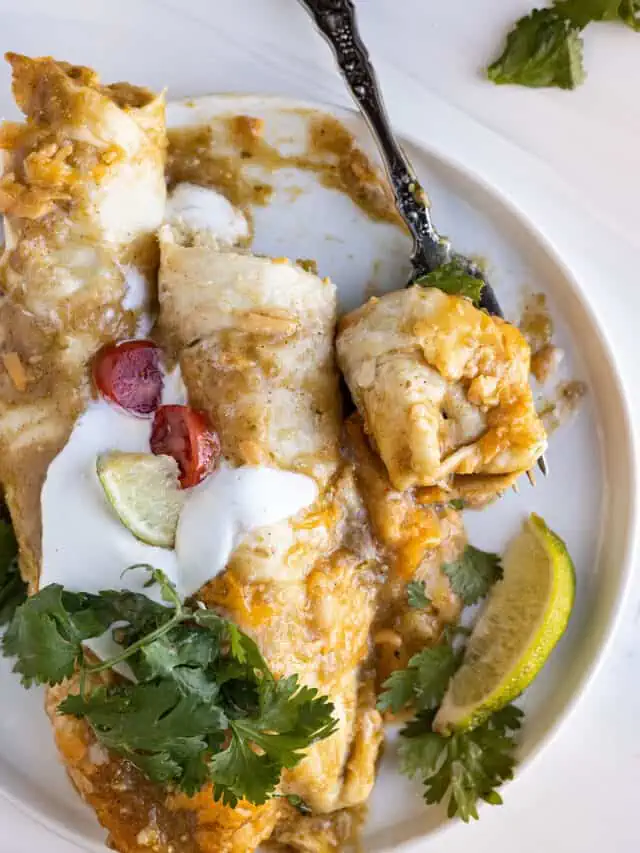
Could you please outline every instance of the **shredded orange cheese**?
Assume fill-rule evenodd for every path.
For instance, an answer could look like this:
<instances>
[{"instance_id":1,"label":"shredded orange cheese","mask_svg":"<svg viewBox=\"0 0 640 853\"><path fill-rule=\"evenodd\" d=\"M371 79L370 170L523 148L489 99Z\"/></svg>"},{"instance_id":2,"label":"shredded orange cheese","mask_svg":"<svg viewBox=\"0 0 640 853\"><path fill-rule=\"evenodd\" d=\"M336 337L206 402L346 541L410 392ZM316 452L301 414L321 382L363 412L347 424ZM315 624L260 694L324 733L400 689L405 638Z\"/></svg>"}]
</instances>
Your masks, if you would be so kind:
<instances>
[{"instance_id":1,"label":"shredded orange cheese","mask_svg":"<svg viewBox=\"0 0 640 853\"><path fill-rule=\"evenodd\" d=\"M6 370L12 382L16 389L21 392L25 391L28 383L28 376L20 358L17 352L9 352L2 355L2 359Z\"/></svg>"}]
</instances>

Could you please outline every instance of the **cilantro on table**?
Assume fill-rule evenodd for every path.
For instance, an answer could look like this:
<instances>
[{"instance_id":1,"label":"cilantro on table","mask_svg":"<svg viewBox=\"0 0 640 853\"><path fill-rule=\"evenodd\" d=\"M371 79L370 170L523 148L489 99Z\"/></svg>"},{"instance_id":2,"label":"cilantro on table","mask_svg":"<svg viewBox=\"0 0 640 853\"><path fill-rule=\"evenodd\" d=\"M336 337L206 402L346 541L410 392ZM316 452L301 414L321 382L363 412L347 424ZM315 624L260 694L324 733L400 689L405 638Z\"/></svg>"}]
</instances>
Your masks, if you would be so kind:
<instances>
[{"instance_id":1,"label":"cilantro on table","mask_svg":"<svg viewBox=\"0 0 640 853\"><path fill-rule=\"evenodd\" d=\"M517 84L532 87L558 87L564 89L574 89L584 81L582 30L590 23L601 21L619 21L636 31L640 30L640 0L557 0L551 7L533 10L531 14L520 19L507 37L502 55L490 65L487 72L490 79L497 84Z\"/></svg>"},{"instance_id":2,"label":"cilantro on table","mask_svg":"<svg viewBox=\"0 0 640 853\"><path fill-rule=\"evenodd\" d=\"M479 305L484 282L480 279L473 276L462 266L454 260L441 266L425 275L415 279L415 284L424 287L435 287L450 295L458 295L469 298L475 305Z\"/></svg>"},{"instance_id":3,"label":"cilantro on table","mask_svg":"<svg viewBox=\"0 0 640 853\"><path fill-rule=\"evenodd\" d=\"M409 606L413 609L423 609L427 607L431 604L431 600L426 594L425 587L425 583L420 581L410 581L407 586L407 598Z\"/></svg>"},{"instance_id":4,"label":"cilantro on table","mask_svg":"<svg viewBox=\"0 0 640 853\"><path fill-rule=\"evenodd\" d=\"M0 627L10 621L17 606L23 602L27 593L27 587L20 575L17 556L18 548L13 528L9 522L0 518Z\"/></svg>"},{"instance_id":5,"label":"cilantro on table","mask_svg":"<svg viewBox=\"0 0 640 853\"><path fill-rule=\"evenodd\" d=\"M313 689L300 685L296 676L275 680L255 643L236 626L211 611L183 604L162 572L144 566L150 573L150 583L158 583L168 607L152 601L146 595L124 591L106 591L99 594L70 593L58 585L49 585L17 608L3 640L3 654L17 658L13 670L21 675L23 684L56 684L79 669L80 693L67 696L57 710L86 720L101 744L135 764L151 781L169 784L191 795L207 782L213 783L214 797L233 807L242 798L259 805L273 795L283 768L295 767L311 744L330 735L336 728L332 704ZM116 657L96 664L87 659L82 642L106 632L115 622L114 637L124 649ZM136 682L120 679L96 687L92 677L126 661Z\"/></svg>"},{"instance_id":6,"label":"cilantro on table","mask_svg":"<svg viewBox=\"0 0 640 853\"><path fill-rule=\"evenodd\" d=\"M443 565L442 570L449 579L452 590L456 595L460 597L465 605L473 605L486 596L492 585L502 577L502 570L500 558L497 554L485 552L468 544L461 556L456 560Z\"/></svg>"}]
</instances>

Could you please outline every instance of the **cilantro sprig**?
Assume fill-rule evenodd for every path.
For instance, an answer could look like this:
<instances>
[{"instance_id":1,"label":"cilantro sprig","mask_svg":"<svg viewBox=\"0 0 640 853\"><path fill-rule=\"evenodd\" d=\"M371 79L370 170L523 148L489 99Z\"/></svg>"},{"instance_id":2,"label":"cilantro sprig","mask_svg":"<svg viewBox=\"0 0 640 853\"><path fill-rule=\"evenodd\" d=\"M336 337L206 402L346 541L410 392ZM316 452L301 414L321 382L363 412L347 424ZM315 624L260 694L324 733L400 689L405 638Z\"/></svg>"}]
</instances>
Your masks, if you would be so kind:
<instances>
[{"instance_id":1,"label":"cilantro sprig","mask_svg":"<svg viewBox=\"0 0 640 853\"><path fill-rule=\"evenodd\" d=\"M640 0L557 0L551 7L534 10L527 16L520 19L507 37L503 53L488 68L489 79L498 84L517 84L532 87L558 87L564 89L574 89L585 80L582 32L589 23L603 21L618 21L637 31L640 31Z\"/></svg>"},{"instance_id":2,"label":"cilantro sprig","mask_svg":"<svg viewBox=\"0 0 640 853\"><path fill-rule=\"evenodd\" d=\"M516 742L513 735L521 726L522 712L512 704L493 714L485 723L472 730L445 737L431 730L436 711L420 714L401 731L402 739L399 749L401 771L407 776L420 778L424 787L424 799L428 805L443 801L449 792L447 811L449 817L459 816L464 822L478 818L477 804L480 799L492 805L502 805L502 798L496 789L514 776Z\"/></svg>"},{"instance_id":3,"label":"cilantro sprig","mask_svg":"<svg viewBox=\"0 0 640 853\"><path fill-rule=\"evenodd\" d=\"M407 669L394 672L386 682L378 703L378 710L398 712L408 705L413 707L416 716L399 731L402 738L399 748L400 770L407 776L420 778L424 787L424 798L427 804L439 803L449 796L447 810L449 817L458 816L465 822L478 818L477 803L482 800L494 805L502 804L502 800L496 789L514 775L516 742L513 735L520 727L523 712L511 704L494 714L483 724L472 730L447 736L433 731L433 722L450 680L462 661L463 653L451 633L443 644L424 650L412 658Z\"/></svg>"},{"instance_id":4,"label":"cilantro sprig","mask_svg":"<svg viewBox=\"0 0 640 853\"><path fill-rule=\"evenodd\" d=\"M283 768L295 767L311 744L332 734L336 727L332 704L314 689L300 685L296 676L275 680L254 641L230 622L211 611L183 604L163 573L148 567L150 583L158 583L168 607L153 601L145 595L126 591L106 591L99 594L72 593L55 584L46 587L17 608L3 641L3 654L16 658L14 669L26 684L56 684L80 670L80 693L67 696L57 710L86 720L101 743L139 768L150 779L193 794L207 782L213 782L214 797L233 807L242 798L259 805L274 795ZM124 648L116 657L96 664L88 660L82 643L107 631L115 622L114 637ZM91 677L127 661L136 682L120 680L98 686Z\"/></svg>"},{"instance_id":5,"label":"cilantro sprig","mask_svg":"<svg viewBox=\"0 0 640 853\"><path fill-rule=\"evenodd\" d=\"M521 725L522 712L512 704L495 713L484 723L470 731L444 735L433 730L434 721L450 682L463 660L465 642L471 632L464 626L450 626L443 633L441 644L423 650L411 658L406 669L396 671L385 681L377 706L380 711L398 713L409 706L414 712L414 718L402 728L399 752L401 771L407 776L420 778L424 787L424 798L427 804L439 803L448 797L447 810L449 817L458 816L465 822L478 818L477 804L480 799L496 806L503 802L496 788L513 776L516 746L514 735ZM443 566L452 588L465 605L473 605L487 595L492 585L503 576L499 556L468 546L458 559ZM408 586L409 603L419 592L420 584Z\"/></svg>"}]
</instances>

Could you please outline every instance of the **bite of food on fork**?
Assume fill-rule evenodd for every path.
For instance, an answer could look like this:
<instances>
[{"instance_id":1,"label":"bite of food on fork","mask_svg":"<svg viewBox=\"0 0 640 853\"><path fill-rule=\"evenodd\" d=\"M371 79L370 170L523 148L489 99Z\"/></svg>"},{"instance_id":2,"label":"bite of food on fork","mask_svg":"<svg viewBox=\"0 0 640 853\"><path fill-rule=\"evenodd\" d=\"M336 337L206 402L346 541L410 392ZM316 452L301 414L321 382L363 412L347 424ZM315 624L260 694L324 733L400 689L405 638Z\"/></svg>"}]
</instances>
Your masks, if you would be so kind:
<instances>
[{"instance_id":1,"label":"bite of food on fork","mask_svg":"<svg viewBox=\"0 0 640 853\"><path fill-rule=\"evenodd\" d=\"M462 497L482 485L485 499L499 494L521 474L529 471L546 448L545 430L535 410L529 379L530 348L519 331L512 325L477 308L465 297L447 294L433 287L414 286L372 300L341 319L337 342L338 360L371 442L385 464L391 482L396 489L433 489L434 501Z\"/></svg>"}]
</instances>

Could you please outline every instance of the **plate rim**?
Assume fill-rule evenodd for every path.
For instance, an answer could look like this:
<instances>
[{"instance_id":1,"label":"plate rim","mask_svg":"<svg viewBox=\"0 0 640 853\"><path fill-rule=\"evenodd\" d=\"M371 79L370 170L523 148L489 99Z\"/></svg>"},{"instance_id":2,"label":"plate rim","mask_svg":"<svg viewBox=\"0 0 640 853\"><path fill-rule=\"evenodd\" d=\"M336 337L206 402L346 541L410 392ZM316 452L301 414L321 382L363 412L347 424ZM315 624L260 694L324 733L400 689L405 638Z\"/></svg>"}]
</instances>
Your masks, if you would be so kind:
<instances>
[{"instance_id":1,"label":"plate rim","mask_svg":"<svg viewBox=\"0 0 640 853\"><path fill-rule=\"evenodd\" d=\"M477 186L487 195L494 198L533 238L562 275L596 333L600 350L606 359L606 367L613 381L612 391L618 403L622 417L619 428L624 439L623 458L628 459L627 510L622 525L625 535L620 547L623 555L613 596L605 616L597 625L599 636L592 644L593 650L577 677L574 690L557 713L553 722L541 736L519 766L518 777L503 784L503 790L518 781L557 737L593 684L607 656L620 625L640 544L638 534L639 520L640 440L635 438L631 409L626 387L606 330L597 318L587 292L580 285L571 268L553 242L514 197L485 177L482 172L444 150L443 146L421 139L394 122L394 127L400 138ZM226 101L268 102L271 107L294 110L321 110L343 119L359 119L366 127L366 122L357 109L327 100L317 100L269 93L224 91L171 100L166 103L167 109L183 108L192 111L195 118L201 109L205 112L207 103ZM22 813L58 837L84 851L99 851L108 849L104 844L90 840L56 820L45 815L8 789L0 775L0 796ZM446 820L423 835L395 843L392 850L406 853L424 840L437 838L460 822L458 818ZM508 140L501 140L526 158L530 156ZM604 473L608 467L605 456Z\"/></svg>"}]
</instances>

